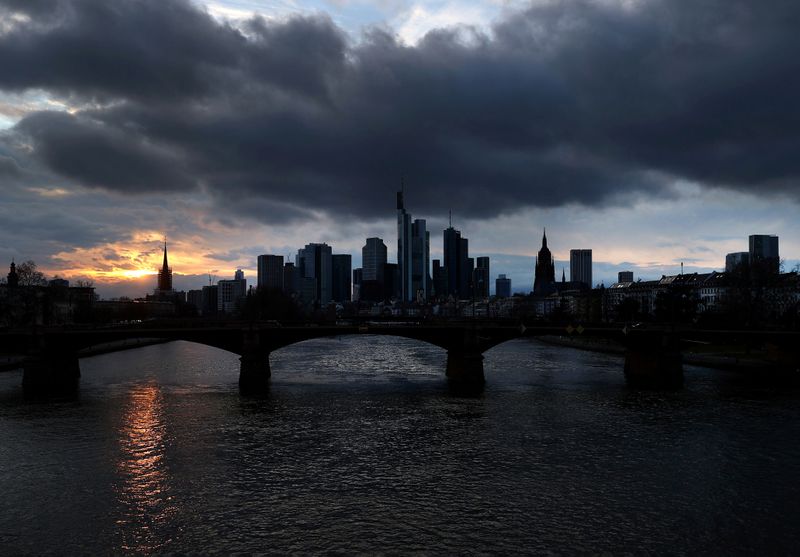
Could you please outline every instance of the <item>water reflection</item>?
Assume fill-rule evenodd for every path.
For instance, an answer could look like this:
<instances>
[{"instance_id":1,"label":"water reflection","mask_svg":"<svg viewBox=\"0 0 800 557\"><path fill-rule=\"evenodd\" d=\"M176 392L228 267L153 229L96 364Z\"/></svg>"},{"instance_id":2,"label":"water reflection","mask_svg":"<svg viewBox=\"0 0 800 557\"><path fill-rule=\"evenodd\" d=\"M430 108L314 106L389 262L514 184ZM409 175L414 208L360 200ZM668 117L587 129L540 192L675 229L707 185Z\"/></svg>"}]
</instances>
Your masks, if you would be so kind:
<instances>
[{"instance_id":1,"label":"water reflection","mask_svg":"<svg viewBox=\"0 0 800 557\"><path fill-rule=\"evenodd\" d=\"M175 514L176 508L170 492L170 475L165 461L166 435L162 392L157 384L141 384L131 389L119 431L120 452L117 466L120 482L117 489L121 515L116 521L118 534L122 538L120 543L123 550L139 553L158 550L170 542L167 526Z\"/></svg>"}]
</instances>

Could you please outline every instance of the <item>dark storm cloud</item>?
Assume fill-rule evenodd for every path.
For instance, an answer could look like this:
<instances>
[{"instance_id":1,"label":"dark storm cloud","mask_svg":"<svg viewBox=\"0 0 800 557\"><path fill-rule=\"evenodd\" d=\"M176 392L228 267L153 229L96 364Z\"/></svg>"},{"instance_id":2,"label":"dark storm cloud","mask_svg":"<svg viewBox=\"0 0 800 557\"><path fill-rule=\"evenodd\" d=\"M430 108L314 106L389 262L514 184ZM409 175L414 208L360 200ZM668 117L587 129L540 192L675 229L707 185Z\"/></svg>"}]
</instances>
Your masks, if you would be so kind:
<instances>
[{"instance_id":1,"label":"dark storm cloud","mask_svg":"<svg viewBox=\"0 0 800 557\"><path fill-rule=\"evenodd\" d=\"M34 156L76 183L127 193L201 188L217 200L221 211L269 222L307 218L316 211L375 218L377 206L390 212L400 175L408 177L410 205L431 213L453 209L463 215L487 217L529 206L625 203L637 196L672 195L668 183L683 178L711 186L798 195L800 132L800 68L799 3L779 0L649 0L626 7L580 0L535 5L495 24L490 35L465 29L432 31L416 47L405 46L385 31L372 30L354 44L326 17L306 17L275 23L256 18L237 28L219 22L186 1L139 0L54 2L47 16L19 2L0 1L7 9L27 11L31 21L18 23L0 37L0 87L17 91L38 87L84 106L76 115L35 113L20 122L13 132L31 142Z\"/></svg>"}]
</instances>

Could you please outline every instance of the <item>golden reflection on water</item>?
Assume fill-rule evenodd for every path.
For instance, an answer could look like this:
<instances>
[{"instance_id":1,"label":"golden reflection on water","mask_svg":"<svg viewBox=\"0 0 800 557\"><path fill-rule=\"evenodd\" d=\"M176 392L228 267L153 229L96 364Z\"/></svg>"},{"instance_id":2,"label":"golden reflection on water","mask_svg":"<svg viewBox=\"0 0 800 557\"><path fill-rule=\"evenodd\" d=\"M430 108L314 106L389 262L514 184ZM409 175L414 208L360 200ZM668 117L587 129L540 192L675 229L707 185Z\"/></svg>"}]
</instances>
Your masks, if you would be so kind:
<instances>
[{"instance_id":1,"label":"golden reflection on water","mask_svg":"<svg viewBox=\"0 0 800 557\"><path fill-rule=\"evenodd\" d=\"M158 550L170 542L169 524L176 511L170 492L170 476L165 460L166 436L162 393L157 384L141 384L133 387L130 392L119 431L119 458L116 469L121 480L117 487L117 495L121 508L121 515L117 520L117 532L121 539L121 548L126 551L146 553Z\"/></svg>"}]
</instances>

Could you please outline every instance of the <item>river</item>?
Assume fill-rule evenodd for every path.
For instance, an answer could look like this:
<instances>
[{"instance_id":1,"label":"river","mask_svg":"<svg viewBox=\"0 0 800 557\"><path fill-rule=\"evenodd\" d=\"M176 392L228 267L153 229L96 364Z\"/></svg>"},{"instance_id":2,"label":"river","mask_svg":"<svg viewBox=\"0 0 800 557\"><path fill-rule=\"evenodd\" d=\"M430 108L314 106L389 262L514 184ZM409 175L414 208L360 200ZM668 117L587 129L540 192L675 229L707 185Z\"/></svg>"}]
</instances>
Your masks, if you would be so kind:
<instances>
[{"instance_id":1,"label":"river","mask_svg":"<svg viewBox=\"0 0 800 557\"><path fill-rule=\"evenodd\" d=\"M264 398L244 398L238 393L238 356L212 348L180 341L83 359L78 399L32 403L22 398L21 372L0 373L0 550L1 554L294 553L600 553L795 553L800 544L796 519L800 513L800 389L765 385L725 372L687 366L685 388L675 392L638 391L625 387L621 358L521 340L504 343L485 354L487 386L481 397L465 398L449 393L444 375L445 351L418 342L399 338L359 336L308 341L273 353L271 391Z\"/></svg>"}]
</instances>

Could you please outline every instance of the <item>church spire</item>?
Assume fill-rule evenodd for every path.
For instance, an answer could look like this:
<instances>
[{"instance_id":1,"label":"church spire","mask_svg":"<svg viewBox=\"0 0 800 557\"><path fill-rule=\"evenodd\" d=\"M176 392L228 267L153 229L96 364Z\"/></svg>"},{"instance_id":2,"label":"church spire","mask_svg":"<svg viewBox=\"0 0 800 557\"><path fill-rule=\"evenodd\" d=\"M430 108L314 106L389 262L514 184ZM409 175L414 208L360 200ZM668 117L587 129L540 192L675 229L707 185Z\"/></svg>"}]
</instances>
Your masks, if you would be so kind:
<instances>
[{"instance_id":1,"label":"church spire","mask_svg":"<svg viewBox=\"0 0 800 557\"><path fill-rule=\"evenodd\" d=\"M166 271L168 268L167 244L166 238L165 236L164 243L164 254L162 268L162 272Z\"/></svg>"},{"instance_id":2,"label":"church spire","mask_svg":"<svg viewBox=\"0 0 800 557\"><path fill-rule=\"evenodd\" d=\"M542 247L545 248L547 247L546 228L546 226L543 230L543 236L542 243Z\"/></svg>"},{"instance_id":3,"label":"church spire","mask_svg":"<svg viewBox=\"0 0 800 557\"><path fill-rule=\"evenodd\" d=\"M157 292L164 293L172 292L173 288L172 283L172 271L168 264L167 242L165 237L164 242L164 254L162 267L158 274Z\"/></svg>"},{"instance_id":4,"label":"church spire","mask_svg":"<svg viewBox=\"0 0 800 557\"><path fill-rule=\"evenodd\" d=\"M565 283L565 270L563 266L562 267L562 277L561 282L564 283Z\"/></svg>"}]
</instances>

